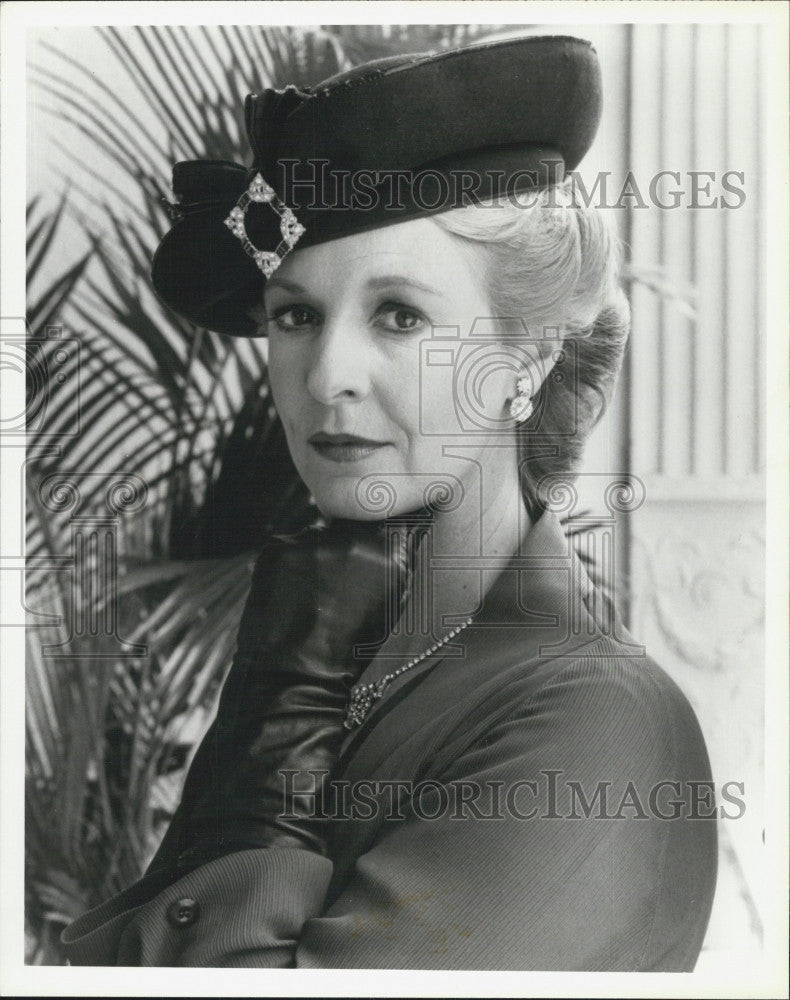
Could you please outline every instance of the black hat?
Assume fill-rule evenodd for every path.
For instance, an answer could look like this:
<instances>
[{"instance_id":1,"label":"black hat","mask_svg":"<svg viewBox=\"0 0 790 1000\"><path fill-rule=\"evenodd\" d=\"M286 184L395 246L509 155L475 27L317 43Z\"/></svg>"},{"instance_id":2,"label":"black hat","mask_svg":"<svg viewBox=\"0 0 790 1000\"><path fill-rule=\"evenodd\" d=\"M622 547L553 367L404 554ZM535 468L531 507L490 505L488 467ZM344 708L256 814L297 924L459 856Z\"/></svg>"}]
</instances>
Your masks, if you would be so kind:
<instances>
[{"instance_id":1,"label":"black hat","mask_svg":"<svg viewBox=\"0 0 790 1000\"><path fill-rule=\"evenodd\" d=\"M247 131L254 158L251 169L228 161L184 161L173 170L174 224L153 257L153 286L166 306L198 325L234 336L255 336L258 328L247 312L260 300L263 283L289 251L473 202L557 183L578 164L593 142L602 109L600 71L595 51L587 41L568 37L533 36L478 44L438 54L403 55L377 60L333 77L305 92L292 87L249 95L245 105Z\"/></svg>"}]
</instances>

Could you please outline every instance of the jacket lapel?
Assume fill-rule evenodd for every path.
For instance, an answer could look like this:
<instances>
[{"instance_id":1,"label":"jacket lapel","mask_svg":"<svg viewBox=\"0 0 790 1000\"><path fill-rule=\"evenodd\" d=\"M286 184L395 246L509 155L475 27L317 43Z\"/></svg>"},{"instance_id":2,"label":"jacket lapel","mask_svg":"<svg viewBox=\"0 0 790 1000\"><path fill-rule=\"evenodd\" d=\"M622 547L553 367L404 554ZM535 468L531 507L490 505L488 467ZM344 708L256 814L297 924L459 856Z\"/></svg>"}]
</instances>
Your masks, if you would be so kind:
<instances>
[{"instance_id":1,"label":"jacket lapel","mask_svg":"<svg viewBox=\"0 0 790 1000\"><path fill-rule=\"evenodd\" d=\"M547 510L529 531L519 551L509 561L485 595L471 625L439 650L390 684L382 699L375 702L365 722L348 736L340 753L339 772L351 777L359 756L362 777L403 746L412 734L429 730L442 714L457 715L464 705L492 697L515 676L534 675L536 680L545 673L547 662L557 666L574 658L599 656L603 644L612 647L607 633L616 632L628 639L608 600L594 587L555 515ZM363 684L402 665L385 658L383 667L375 658L362 676ZM388 717L393 725L380 724Z\"/></svg>"}]
</instances>

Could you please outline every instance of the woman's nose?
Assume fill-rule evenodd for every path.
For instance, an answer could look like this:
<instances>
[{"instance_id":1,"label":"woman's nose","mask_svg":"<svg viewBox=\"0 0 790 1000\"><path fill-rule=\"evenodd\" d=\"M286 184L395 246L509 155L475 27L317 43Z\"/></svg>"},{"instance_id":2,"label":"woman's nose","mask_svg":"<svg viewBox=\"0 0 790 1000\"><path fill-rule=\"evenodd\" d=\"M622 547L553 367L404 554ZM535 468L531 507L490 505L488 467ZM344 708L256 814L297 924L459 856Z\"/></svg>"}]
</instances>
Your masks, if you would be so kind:
<instances>
[{"instance_id":1,"label":"woman's nose","mask_svg":"<svg viewBox=\"0 0 790 1000\"><path fill-rule=\"evenodd\" d=\"M366 335L351 321L326 321L319 335L313 343L314 348L309 367L307 382L309 392L318 401L327 405L341 401L352 401L364 399L369 390L369 353Z\"/></svg>"}]
</instances>

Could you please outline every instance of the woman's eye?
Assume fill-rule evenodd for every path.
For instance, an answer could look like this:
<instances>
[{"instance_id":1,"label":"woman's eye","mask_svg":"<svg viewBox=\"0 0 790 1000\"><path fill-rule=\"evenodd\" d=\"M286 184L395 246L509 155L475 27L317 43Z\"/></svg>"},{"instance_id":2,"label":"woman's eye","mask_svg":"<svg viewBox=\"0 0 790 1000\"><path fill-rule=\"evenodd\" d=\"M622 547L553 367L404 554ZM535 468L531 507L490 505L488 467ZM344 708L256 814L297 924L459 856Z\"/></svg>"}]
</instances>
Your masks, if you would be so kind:
<instances>
[{"instance_id":1,"label":"woman's eye","mask_svg":"<svg viewBox=\"0 0 790 1000\"><path fill-rule=\"evenodd\" d=\"M380 309L377 316L378 325L390 331L405 333L411 332L421 328L426 321L420 313L413 309L404 306L394 305L387 305Z\"/></svg>"},{"instance_id":2,"label":"woman's eye","mask_svg":"<svg viewBox=\"0 0 790 1000\"><path fill-rule=\"evenodd\" d=\"M268 319L282 330L296 330L314 326L319 322L317 314L309 308L300 306L289 306L275 310Z\"/></svg>"}]
</instances>

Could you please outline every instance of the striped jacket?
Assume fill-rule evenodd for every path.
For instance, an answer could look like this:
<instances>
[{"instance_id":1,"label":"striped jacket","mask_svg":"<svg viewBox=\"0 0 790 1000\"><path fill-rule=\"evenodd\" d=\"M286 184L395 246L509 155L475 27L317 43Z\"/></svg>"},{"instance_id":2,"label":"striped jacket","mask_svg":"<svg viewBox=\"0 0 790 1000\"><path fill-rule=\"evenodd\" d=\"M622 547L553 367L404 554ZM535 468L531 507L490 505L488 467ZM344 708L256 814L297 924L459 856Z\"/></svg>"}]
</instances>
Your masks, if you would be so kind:
<instances>
[{"instance_id":1,"label":"striped jacket","mask_svg":"<svg viewBox=\"0 0 790 1000\"><path fill-rule=\"evenodd\" d=\"M77 920L62 935L72 964L235 967L680 971L693 969L708 921L716 879L716 807L705 745L694 713L678 687L631 638L605 598L593 587L553 514L547 512L533 526L522 549L487 592L472 625L452 644L401 676L344 745L336 775L337 807L331 818L328 857L297 848L241 851L208 863L176 881L150 876ZM374 658L361 679L375 680L393 667Z\"/></svg>"}]
</instances>

